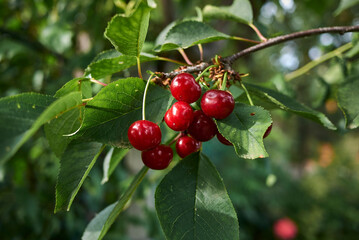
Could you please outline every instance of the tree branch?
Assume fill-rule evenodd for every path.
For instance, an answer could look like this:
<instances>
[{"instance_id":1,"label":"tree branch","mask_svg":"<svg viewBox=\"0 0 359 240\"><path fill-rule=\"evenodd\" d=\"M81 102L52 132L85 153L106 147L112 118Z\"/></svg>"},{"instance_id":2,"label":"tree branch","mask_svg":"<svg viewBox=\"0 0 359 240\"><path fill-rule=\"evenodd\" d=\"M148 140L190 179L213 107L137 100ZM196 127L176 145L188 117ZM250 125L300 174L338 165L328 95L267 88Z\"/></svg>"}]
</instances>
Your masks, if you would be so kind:
<instances>
[{"instance_id":1,"label":"tree branch","mask_svg":"<svg viewBox=\"0 0 359 240\"><path fill-rule=\"evenodd\" d=\"M336 33L343 34L347 32L355 32L359 31L359 25L355 26L343 26L327 27L314 29L303 31L297 32L290 34L284 35L269 39L265 42L256 45L248 48L240 52L234 54L230 56L223 58L223 61L226 62L231 65L235 61L241 57L249 54L256 51L294 39L301 38L309 36L316 35L324 33Z\"/></svg>"},{"instance_id":2,"label":"tree branch","mask_svg":"<svg viewBox=\"0 0 359 240\"><path fill-rule=\"evenodd\" d=\"M253 46L243 50L230 56L222 58L221 61L225 66L225 68L231 70L231 66L235 61L241 57L249 54L256 51L291 40L320 34L325 33L336 33L343 34L347 32L359 32L359 25L354 26L342 26L326 27L297 32L272 38L266 41ZM172 78L181 73L185 72L190 73L197 72L201 72L211 64L211 62L203 62L196 65L185 67L179 70L168 73L161 73L163 78Z\"/></svg>"}]
</instances>

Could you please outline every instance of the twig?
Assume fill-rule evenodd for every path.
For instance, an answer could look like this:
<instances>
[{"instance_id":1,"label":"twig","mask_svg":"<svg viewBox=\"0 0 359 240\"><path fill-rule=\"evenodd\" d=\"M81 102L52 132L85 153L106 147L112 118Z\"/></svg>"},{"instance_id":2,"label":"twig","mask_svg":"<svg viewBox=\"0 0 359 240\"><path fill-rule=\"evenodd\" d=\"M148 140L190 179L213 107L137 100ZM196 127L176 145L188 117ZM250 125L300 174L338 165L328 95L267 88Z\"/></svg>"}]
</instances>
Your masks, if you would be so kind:
<instances>
[{"instance_id":1,"label":"twig","mask_svg":"<svg viewBox=\"0 0 359 240\"><path fill-rule=\"evenodd\" d=\"M247 55L253 52L278 44L295 39L325 33L336 33L343 34L347 32L359 32L359 25L355 26L342 26L326 27L297 32L272 38L266 41L251 47L227 57L221 59L221 61L224 65L226 69L230 69L231 65L238 59L243 56ZM169 73L161 73L163 78L172 78L181 73L185 72L190 73L203 71L206 68L213 63L209 62L203 62L196 65L186 67L186 68L177 71L173 71Z\"/></svg>"},{"instance_id":2,"label":"twig","mask_svg":"<svg viewBox=\"0 0 359 240\"><path fill-rule=\"evenodd\" d=\"M343 26L327 27L314 29L303 31L297 32L290 34L284 35L277 37L269 39L265 42L256 45L248 48L244 50L227 57L223 58L223 61L228 63L231 64L239 58L246 55L259 50L291 40L319 34L324 33L336 33L343 34L347 32L355 32L359 31L359 25L355 26Z\"/></svg>"}]
</instances>

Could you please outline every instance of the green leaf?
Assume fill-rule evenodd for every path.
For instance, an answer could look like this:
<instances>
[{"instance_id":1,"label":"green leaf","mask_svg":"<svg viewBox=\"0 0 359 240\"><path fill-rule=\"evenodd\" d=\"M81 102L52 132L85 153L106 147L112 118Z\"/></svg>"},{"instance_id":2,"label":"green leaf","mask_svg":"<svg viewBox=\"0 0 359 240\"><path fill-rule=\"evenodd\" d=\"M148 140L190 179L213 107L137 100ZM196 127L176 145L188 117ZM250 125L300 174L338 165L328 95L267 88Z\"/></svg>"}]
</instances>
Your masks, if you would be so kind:
<instances>
[{"instance_id":1,"label":"green leaf","mask_svg":"<svg viewBox=\"0 0 359 240\"><path fill-rule=\"evenodd\" d=\"M208 239L229 240L239 239L239 229L238 222L235 210L228 195L221 177L215 167L206 156L200 153L194 153L179 162L163 179L156 189L155 198L156 211L162 227L167 239L176 240Z\"/></svg>"},{"instance_id":2,"label":"green leaf","mask_svg":"<svg viewBox=\"0 0 359 240\"><path fill-rule=\"evenodd\" d=\"M109 178L114 171L117 166L126 155L128 153L129 149L113 148L111 148L111 149L107 154L104 160L103 167L103 173L104 175L102 180L102 184L103 184L109 180Z\"/></svg>"},{"instance_id":3,"label":"green leaf","mask_svg":"<svg viewBox=\"0 0 359 240\"><path fill-rule=\"evenodd\" d=\"M265 105L265 108L279 108L285 111L287 111L298 115L311 120L318 123L327 128L333 130L337 129L335 125L322 113L312 109L309 107L302 104L298 102L294 99L273 90L255 85L247 83L246 82L246 86L252 97L255 105L264 103L263 106Z\"/></svg>"},{"instance_id":4,"label":"green leaf","mask_svg":"<svg viewBox=\"0 0 359 240\"><path fill-rule=\"evenodd\" d=\"M61 157L67 146L71 142L71 138L65 135L69 135L77 131L81 125L83 114L84 105L80 105L80 106L66 112L54 119L53 119L44 125L45 134L50 146L50 147L57 157ZM56 92L55 97L61 97L74 92L78 92L82 94L82 98L90 98L92 95L92 90L90 80L89 78L76 78L66 83L61 89Z\"/></svg>"},{"instance_id":5,"label":"green leaf","mask_svg":"<svg viewBox=\"0 0 359 240\"><path fill-rule=\"evenodd\" d=\"M359 124L359 94L358 96L359 88L359 80L355 80L353 81L347 82L343 84L338 88L337 95L338 104L342 111L345 117L346 121L346 127L350 129L358 128Z\"/></svg>"},{"instance_id":6,"label":"green leaf","mask_svg":"<svg viewBox=\"0 0 359 240\"><path fill-rule=\"evenodd\" d=\"M101 90L86 106L83 126L78 135L87 139L108 144L122 148L127 148L131 146L128 140L127 133L129 126L134 122L141 119L142 104L142 100L146 82L138 78L126 78L113 82ZM173 100L169 91L157 86L150 85L146 100L146 119L158 123L162 120L166 110L170 107Z\"/></svg>"},{"instance_id":7,"label":"green leaf","mask_svg":"<svg viewBox=\"0 0 359 240\"><path fill-rule=\"evenodd\" d=\"M4 98L0 100L0 131L2 135L0 142L1 146L0 159L3 162L9 159L20 147L26 141L44 124L53 119L73 109L82 105L81 94L77 92L75 92L58 99L50 96L46 96L32 93L28 93Z\"/></svg>"},{"instance_id":8,"label":"green leaf","mask_svg":"<svg viewBox=\"0 0 359 240\"><path fill-rule=\"evenodd\" d=\"M148 168L144 166L141 170L135 177L127 189L117 202L110 205L103 210L93 218L86 228L81 239L84 240L99 240L103 238L113 223L124 208L126 204L131 198L134 192L146 174L148 170Z\"/></svg>"},{"instance_id":9,"label":"green leaf","mask_svg":"<svg viewBox=\"0 0 359 240\"><path fill-rule=\"evenodd\" d=\"M187 48L199 44L207 43L224 39L231 39L231 36L227 35L223 33L219 32L210 26L202 22L194 21L185 21L178 24L175 24L168 32L164 40L160 38L159 42L163 41L163 45L156 46L155 51L165 51L174 50L180 48Z\"/></svg>"},{"instance_id":10,"label":"green leaf","mask_svg":"<svg viewBox=\"0 0 359 240\"><path fill-rule=\"evenodd\" d=\"M68 111L64 113L58 117L49 121L49 122L44 125L45 134L48 141L50 147L57 157L61 157L65 150L67 146L72 140L68 135L73 133L80 128L82 120L82 114L84 106L82 107L78 107Z\"/></svg>"},{"instance_id":11,"label":"green leaf","mask_svg":"<svg viewBox=\"0 0 359 240\"><path fill-rule=\"evenodd\" d=\"M265 110L261 107L255 106L251 106L243 104L237 103L231 115L224 119L216 121L218 128L219 132L234 145L235 150L238 156L242 158L251 159L269 157L265 149L263 142L263 136L265 132L272 122L269 112Z\"/></svg>"},{"instance_id":12,"label":"green leaf","mask_svg":"<svg viewBox=\"0 0 359 240\"><path fill-rule=\"evenodd\" d=\"M359 0L341 0L339 5L337 9L335 10L334 15L336 16L338 15L345 10L354 6L358 4L359 4Z\"/></svg>"},{"instance_id":13,"label":"green leaf","mask_svg":"<svg viewBox=\"0 0 359 240\"><path fill-rule=\"evenodd\" d=\"M231 6L223 6L219 7L211 5L206 5L203 10L204 17L207 18L214 19L218 19L231 20L243 23L248 24L252 23L253 19L253 12L252 7L249 1L247 0L234 0Z\"/></svg>"},{"instance_id":14,"label":"green leaf","mask_svg":"<svg viewBox=\"0 0 359 240\"><path fill-rule=\"evenodd\" d=\"M92 90L90 80L89 78L85 78L81 77L82 78L77 78L73 79L68 82L57 91L54 96L58 98L66 95L73 92L81 92L82 96L82 98L91 98L92 96Z\"/></svg>"},{"instance_id":15,"label":"green leaf","mask_svg":"<svg viewBox=\"0 0 359 240\"><path fill-rule=\"evenodd\" d=\"M72 141L68 146L60 161L60 169L57 182L56 189L56 200L55 213L64 210L70 211L69 210L74 199L83 183L103 149L102 144L93 142L80 142Z\"/></svg>"},{"instance_id":16,"label":"green leaf","mask_svg":"<svg viewBox=\"0 0 359 240\"><path fill-rule=\"evenodd\" d=\"M115 50L110 50L101 53L86 69L85 75L91 74L91 77L98 79L102 78L106 76L114 74L137 64L137 59L135 56L123 55ZM140 61L142 62L158 60L158 57L151 54L141 53L140 57Z\"/></svg>"},{"instance_id":17,"label":"green leaf","mask_svg":"<svg viewBox=\"0 0 359 240\"><path fill-rule=\"evenodd\" d=\"M147 33L151 8L149 8L145 3L141 3L129 18L122 15L117 15L113 17L106 28L105 35L111 42L115 46L116 50L124 54L137 57L140 55Z\"/></svg>"}]
</instances>

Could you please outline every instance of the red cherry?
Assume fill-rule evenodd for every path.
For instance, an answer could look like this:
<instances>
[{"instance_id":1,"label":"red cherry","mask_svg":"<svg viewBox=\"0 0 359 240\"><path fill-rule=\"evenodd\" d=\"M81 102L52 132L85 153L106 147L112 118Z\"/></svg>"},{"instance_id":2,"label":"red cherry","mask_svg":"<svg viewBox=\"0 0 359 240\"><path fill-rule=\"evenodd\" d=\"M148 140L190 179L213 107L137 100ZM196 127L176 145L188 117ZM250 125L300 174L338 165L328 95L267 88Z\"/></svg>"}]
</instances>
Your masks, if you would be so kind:
<instances>
[{"instance_id":1,"label":"red cherry","mask_svg":"<svg viewBox=\"0 0 359 240\"><path fill-rule=\"evenodd\" d=\"M217 127L213 120L209 117L204 114L201 110L198 110L193 112L193 120L191 124L188 129L188 133L195 139L202 142L207 141L214 137L216 135L217 131Z\"/></svg>"},{"instance_id":2,"label":"red cherry","mask_svg":"<svg viewBox=\"0 0 359 240\"><path fill-rule=\"evenodd\" d=\"M225 91L219 90L208 90L203 96L201 100L201 106L202 110L207 116L216 118L217 119L223 119L230 115L232 113L235 104L233 96L229 93Z\"/></svg>"},{"instance_id":3,"label":"red cherry","mask_svg":"<svg viewBox=\"0 0 359 240\"><path fill-rule=\"evenodd\" d=\"M178 154L181 158L183 158L199 150L201 146L201 142L198 141L191 137L187 136L183 136L179 138L176 143L176 150Z\"/></svg>"},{"instance_id":4,"label":"red cherry","mask_svg":"<svg viewBox=\"0 0 359 240\"><path fill-rule=\"evenodd\" d=\"M275 223L273 227L274 232L276 236L280 239L287 240L293 239L296 237L297 233L297 227L295 223L291 219L287 218L282 218L275 222Z\"/></svg>"},{"instance_id":5,"label":"red cherry","mask_svg":"<svg viewBox=\"0 0 359 240\"><path fill-rule=\"evenodd\" d=\"M140 120L135 122L129 127L128 132L128 138L132 146L137 149L141 151L156 147L160 144L161 140L161 131L158 125L150 121L144 120Z\"/></svg>"},{"instance_id":6,"label":"red cherry","mask_svg":"<svg viewBox=\"0 0 359 240\"><path fill-rule=\"evenodd\" d=\"M218 132L217 133L217 138L221 143L225 145L230 145L228 146L233 145L230 141L229 141L222 135Z\"/></svg>"},{"instance_id":7,"label":"red cherry","mask_svg":"<svg viewBox=\"0 0 359 240\"><path fill-rule=\"evenodd\" d=\"M148 167L152 169L159 170L161 170L167 168L170 163L171 162L173 157L173 153L172 149L168 146L164 145L158 145L158 146L149 150L143 151L141 155L143 163Z\"/></svg>"},{"instance_id":8,"label":"red cherry","mask_svg":"<svg viewBox=\"0 0 359 240\"><path fill-rule=\"evenodd\" d=\"M272 123L267 129L263 136L263 139L267 137L271 132L272 128Z\"/></svg>"},{"instance_id":9,"label":"red cherry","mask_svg":"<svg viewBox=\"0 0 359 240\"><path fill-rule=\"evenodd\" d=\"M195 79L191 74L187 73L182 73L178 75L172 80L170 88L171 92L171 93L175 99L179 101L183 101L188 103L192 103L198 100L201 95L201 88L199 84L195 81Z\"/></svg>"},{"instance_id":10,"label":"red cherry","mask_svg":"<svg viewBox=\"0 0 359 240\"><path fill-rule=\"evenodd\" d=\"M181 101L174 103L172 107L166 112L165 117L164 119L169 128L176 131L183 131L187 129L192 121L193 117L193 111L191 107L188 103Z\"/></svg>"}]
</instances>

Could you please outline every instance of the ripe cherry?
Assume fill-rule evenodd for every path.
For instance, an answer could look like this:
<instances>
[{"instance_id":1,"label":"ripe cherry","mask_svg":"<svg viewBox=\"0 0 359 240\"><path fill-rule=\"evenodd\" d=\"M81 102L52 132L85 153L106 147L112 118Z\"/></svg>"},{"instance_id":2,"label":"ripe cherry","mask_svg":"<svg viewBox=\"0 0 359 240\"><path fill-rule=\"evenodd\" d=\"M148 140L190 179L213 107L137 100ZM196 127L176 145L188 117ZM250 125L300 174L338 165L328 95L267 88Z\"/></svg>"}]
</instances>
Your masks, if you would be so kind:
<instances>
[{"instance_id":1,"label":"ripe cherry","mask_svg":"<svg viewBox=\"0 0 359 240\"><path fill-rule=\"evenodd\" d=\"M158 125L150 121L144 120L140 120L135 122L129 127L128 132L128 138L132 146L137 149L141 151L156 147L160 144L161 140L161 131Z\"/></svg>"},{"instance_id":2,"label":"ripe cherry","mask_svg":"<svg viewBox=\"0 0 359 240\"><path fill-rule=\"evenodd\" d=\"M222 144L231 146L232 145L233 145L231 142L226 139L223 135L218 132L217 133L217 138Z\"/></svg>"},{"instance_id":3,"label":"ripe cherry","mask_svg":"<svg viewBox=\"0 0 359 240\"><path fill-rule=\"evenodd\" d=\"M277 220L274 225L273 228L275 234L279 239L288 240L293 239L296 237L297 233L298 230L296 225L295 222L288 218L282 218L278 220Z\"/></svg>"},{"instance_id":4,"label":"ripe cherry","mask_svg":"<svg viewBox=\"0 0 359 240\"><path fill-rule=\"evenodd\" d=\"M170 88L171 92L171 93L175 99L179 101L183 101L188 103L192 103L198 100L201 95L201 88L199 84L195 81L195 79L191 74L187 73L182 73L178 75L172 80Z\"/></svg>"},{"instance_id":5,"label":"ripe cherry","mask_svg":"<svg viewBox=\"0 0 359 240\"><path fill-rule=\"evenodd\" d=\"M216 135L217 131L217 127L213 120L209 117L204 114L201 110L198 110L193 112L193 120L191 124L188 129L188 133L195 139L202 142L207 141L214 137Z\"/></svg>"},{"instance_id":6,"label":"ripe cherry","mask_svg":"<svg viewBox=\"0 0 359 240\"><path fill-rule=\"evenodd\" d=\"M230 115L232 112L234 108L235 104L233 96L229 93L225 91L219 90L208 90L203 96L201 100L201 106L202 110L207 116L216 118L217 119L223 119Z\"/></svg>"},{"instance_id":7,"label":"ripe cherry","mask_svg":"<svg viewBox=\"0 0 359 240\"><path fill-rule=\"evenodd\" d=\"M267 129L263 136L263 139L267 137L270 133L272 129L272 123Z\"/></svg>"},{"instance_id":8,"label":"ripe cherry","mask_svg":"<svg viewBox=\"0 0 359 240\"><path fill-rule=\"evenodd\" d=\"M168 146L164 145L158 145L158 146L149 150L143 151L141 154L142 160L145 165L151 169L160 170L167 168L170 163L171 162L173 157L173 153L172 149Z\"/></svg>"},{"instance_id":9,"label":"ripe cherry","mask_svg":"<svg viewBox=\"0 0 359 240\"><path fill-rule=\"evenodd\" d=\"M193 117L193 111L191 107L188 103L181 101L174 103L170 109L166 112L164 119L169 128L176 131L183 131L187 129L192 121Z\"/></svg>"},{"instance_id":10,"label":"ripe cherry","mask_svg":"<svg viewBox=\"0 0 359 240\"><path fill-rule=\"evenodd\" d=\"M176 150L178 154L181 158L183 158L199 150L201 146L201 142L198 141L191 137L187 136L183 136L179 138L176 143Z\"/></svg>"}]
</instances>

